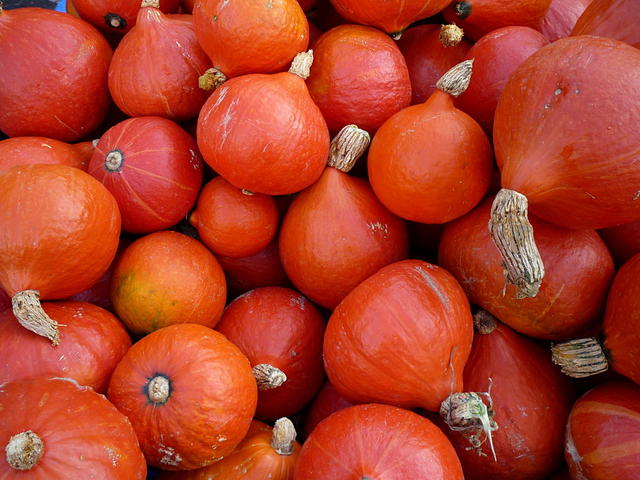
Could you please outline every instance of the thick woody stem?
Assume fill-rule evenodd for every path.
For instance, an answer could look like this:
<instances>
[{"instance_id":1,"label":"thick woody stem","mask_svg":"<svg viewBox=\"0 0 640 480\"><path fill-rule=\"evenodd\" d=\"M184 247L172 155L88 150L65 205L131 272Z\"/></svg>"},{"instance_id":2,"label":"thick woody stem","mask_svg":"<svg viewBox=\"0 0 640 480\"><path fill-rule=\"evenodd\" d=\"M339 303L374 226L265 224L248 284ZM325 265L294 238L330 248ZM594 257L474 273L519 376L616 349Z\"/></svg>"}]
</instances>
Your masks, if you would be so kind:
<instances>
[{"instance_id":1,"label":"thick woody stem","mask_svg":"<svg viewBox=\"0 0 640 480\"><path fill-rule=\"evenodd\" d=\"M475 330L480 334L485 335L489 334L493 332L497 326L497 322L496 318L485 310L480 310L475 313L473 317Z\"/></svg>"},{"instance_id":2,"label":"thick woody stem","mask_svg":"<svg viewBox=\"0 0 640 480\"><path fill-rule=\"evenodd\" d=\"M466 60L456 65L449 70L440 78L436 84L438 89L451 95L457 97L466 91L470 82L472 73L473 59L469 60Z\"/></svg>"},{"instance_id":3,"label":"thick woody stem","mask_svg":"<svg viewBox=\"0 0 640 480\"><path fill-rule=\"evenodd\" d=\"M13 295L12 300L13 314L24 328L49 339L55 347L59 344L59 335L58 328L59 324L48 316L42 307L39 300L39 292L35 290L25 290Z\"/></svg>"},{"instance_id":4,"label":"thick woody stem","mask_svg":"<svg viewBox=\"0 0 640 480\"><path fill-rule=\"evenodd\" d=\"M171 395L171 382L166 376L158 374L151 378L147 384L146 392L148 400L155 406L163 405L167 402Z\"/></svg>"},{"instance_id":5,"label":"thick woody stem","mask_svg":"<svg viewBox=\"0 0 640 480\"><path fill-rule=\"evenodd\" d=\"M286 374L276 367L268 364L258 364L252 368L253 373L257 383L259 391L270 390L281 386L287 379Z\"/></svg>"},{"instance_id":6,"label":"thick woody stem","mask_svg":"<svg viewBox=\"0 0 640 480\"><path fill-rule=\"evenodd\" d=\"M313 50L310 49L306 52L302 52L297 54L294 58L290 67L289 72L298 76L305 80L309 77L310 73L310 69L314 59Z\"/></svg>"},{"instance_id":7,"label":"thick woody stem","mask_svg":"<svg viewBox=\"0 0 640 480\"><path fill-rule=\"evenodd\" d=\"M141 4L141 8L150 7L156 8L160 8L160 4L159 0L142 0Z\"/></svg>"},{"instance_id":8,"label":"thick woody stem","mask_svg":"<svg viewBox=\"0 0 640 480\"><path fill-rule=\"evenodd\" d=\"M498 193L493 202L489 224L489 230L494 243L500 252L503 260L502 265L505 271L505 280L517 287L517 298L536 297L545 273L542 260L534 239L533 228L528 219L528 202L525 196L512 190L502 189Z\"/></svg>"},{"instance_id":9,"label":"thick woody stem","mask_svg":"<svg viewBox=\"0 0 640 480\"><path fill-rule=\"evenodd\" d=\"M439 39L441 43L445 48L455 46L459 44L462 40L464 36L464 32L463 29L454 24L450 24L448 25L442 25L439 34Z\"/></svg>"},{"instance_id":10,"label":"thick woody stem","mask_svg":"<svg viewBox=\"0 0 640 480\"><path fill-rule=\"evenodd\" d=\"M221 85L227 81L226 75L219 70L215 68L211 68L206 70L204 74L200 76L198 80L199 84L199 88L207 91L214 90Z\"/></svg>"},{"instance_id":11,"label":"thick woody stem","mask_svg":"<svg viewBox=\"0 0 640 480\"><path fill-rule=\"evenodd\" d=\"M288 456L293 453L297 433L293 424L288 418L282 417L276 421L272 431L272 437L271 446L279 455Z\"/></svg>"},{"instance_id":12,"label":"thick woody stem","mask_svg":"<svg viewBox=\"0 0 640 480\"><path fill-rule=\"evenodd\" d=\"M355 125L347 125L341 129L339 133L331 141L328 165L346 173L352 169L356 162L368 148L370 141L370 135L366 131L359 128Z\"/></svg>"},{"instance_id":13,"label":"thick woody stem","mask_svg":"<svg viewBox=\"0 0 640 480\"><path fill-rule=\"evenodd\" d=\"M552 362L560 366L563 373L574 378L583 378L605 372L608 368L608 361L601 345L595 338L584 338L556 344L552 344Z\"/></svg>"},{"instance_id":14,"label":"thick woody stem","mask_svg":"<svg viewBox=\"0 0 640 480\"><path fill-rule=\"evenodd\" d=\"M43 452L43 443L40 437L35 432L28 430L12 436L5 448L7 462L13 469L22 471L29 470L35 465L41 457Z\"/></svg>"}]
</instances>

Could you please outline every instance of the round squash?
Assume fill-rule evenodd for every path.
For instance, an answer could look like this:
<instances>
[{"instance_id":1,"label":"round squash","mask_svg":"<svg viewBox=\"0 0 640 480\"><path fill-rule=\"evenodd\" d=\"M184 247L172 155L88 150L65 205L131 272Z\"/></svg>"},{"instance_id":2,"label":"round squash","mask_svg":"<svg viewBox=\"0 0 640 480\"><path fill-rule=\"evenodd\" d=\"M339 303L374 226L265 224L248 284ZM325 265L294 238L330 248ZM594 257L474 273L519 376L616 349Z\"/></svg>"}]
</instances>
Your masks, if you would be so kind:
<instances>
[{"instance_id":1,"label":"round squash","mask_svg":"<svg viewBox=\"0 0 640 480\"><path fill-rule=\"evenodd\" d=\"M38 163L67 165L87 171L88 163L84 150L84 144L80 147L57 140L44 137L21 136L7 139L0 141L0 172L7 170L13 166Z\"/></svg>"},{"instance_id":2,"label":"round squash","mask_svg":"<svg viewBox=\"0 0 640 480\"><path fill-rule=\"evenodd\" d=\"M622 41L637 48L640 48L640 31L632 26L640 19L640 13L638 9L638 5L632 0L592 0L577 21L571 33L572 36L583 35L591 35L611 38Z\"/></svg>"},{"instance_id":3,"label":"round squash","mask_svg":"<svg viewBox=\"0 0 640 480\"><path fill-rule=\"evenodd\" d=\"M303 433L306 439L320 422L336 411L353 406L354 405L338 393L330 382L326 381L318 393L310 403L306 414Z\"/></svg>"},{"instance_id":4,"label":"round squash","mask_svg":"<svg viewBox=\"0 0 640 480\"><path fill-rule=\"evenodd\" d=\"M136 22L138 13L144 0L73 0L73 4L79 16L99 29L116 42L124 35L133 28ZM160 0L160 9L165 13L173 13L179 10L180 0Z\"/></svg>"},{"instance_id":5,"label":"round squash","mask_svg":"<svg viewBox=\"0 0 640 480\"><path fill-rule=\"evenodd\" d=\"M552 0L547 12L541 21L539 28L540 32L551 42L570 35L578 19L592 0Z\"/></svg>"}]
</instances>

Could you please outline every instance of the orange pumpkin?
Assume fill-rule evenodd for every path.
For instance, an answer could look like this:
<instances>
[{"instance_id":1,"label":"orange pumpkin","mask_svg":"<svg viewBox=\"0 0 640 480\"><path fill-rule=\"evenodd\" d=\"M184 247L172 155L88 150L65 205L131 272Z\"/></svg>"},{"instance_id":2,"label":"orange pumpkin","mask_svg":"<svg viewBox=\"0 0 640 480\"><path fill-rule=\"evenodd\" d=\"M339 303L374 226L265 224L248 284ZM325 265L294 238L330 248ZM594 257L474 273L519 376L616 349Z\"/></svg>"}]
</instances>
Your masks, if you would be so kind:
<instances>
[{"instance_id":1,"label":"orange pumpkin","mask_svg":"<svg viewBox=\"0 0 640 480\"><path fill-rule=\"evenodd\" d=\"M0 172L8 169L16 165L32 164L37 163L67 165L81 169L86 171L88 166L88 158L90 155L85 154L85 144L90 142L84 142L79 146L70 144L57 140L44 137L37 137L23 136L19 137L10 138L0 141Z\"/></svg>"}]
</instances>

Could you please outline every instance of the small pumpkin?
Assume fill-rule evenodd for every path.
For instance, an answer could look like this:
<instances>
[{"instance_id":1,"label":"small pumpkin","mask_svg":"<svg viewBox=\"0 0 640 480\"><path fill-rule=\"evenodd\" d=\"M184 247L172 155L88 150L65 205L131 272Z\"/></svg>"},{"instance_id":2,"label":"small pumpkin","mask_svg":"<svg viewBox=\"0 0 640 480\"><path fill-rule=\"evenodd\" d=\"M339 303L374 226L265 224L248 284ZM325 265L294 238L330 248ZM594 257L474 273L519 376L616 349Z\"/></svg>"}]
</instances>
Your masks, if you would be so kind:
<instances>
[{"instance_id":1,"label":"small pumpkin","mask_svg":"<svg viewBox=\"0 0 640 480\"><path fill-rule=\"evenodd\" d=\"M640 221L602 229L597 231L609 249L617 265L620 266L636 254L640 252Z\"/></svg>"},{"instance_id":2,"label":"small pumpkin","mask_svg":"<svg viewBox=\"0 0 640 480\"><path fill-rule=\"evenodd\" d=\"M133 27L136 23L138 13L141 8L141 0L73 0L74 7L79 16L103 32L109 37L114 39L115 43ZM180 0L160 0L160 8L163 13L174 13L178 11L180 4Z\"/></svg>"},{"instance_id":3,"label":"small pumpkin","mask_svg":"<svg viewBox=\"0 0 640 480\"><path fill-rule=\"evenodd\" d=\"M547 12L540 22L539 31L551 42L570 35L578 19L592 0L552 0Z\"/></svg>"},{"instance_id":4,"label":"small pumpkin","mask_svg":"<svg viewBox=\"0 0 640 480\"><path fill-rule=\"evenodd\" d=\"M305 419L303 432L306 439L320 422L335 412L339 410L353 406L353 404L338 393L330 382L327 380L309 405Z\"/></svg>"},{"instance_id":5,"label":"small pumpkin","mask_svg":"<svg viewBox=\"0 0 640 480\"><path fill-rule=\"evenodd\" d=\"M0 141L0 172L8 169L16 165L32 164L34 163L57 164L72 166L86 171L88 167L88 161L84 152L84 146L77 147L76 145L71 144L57 140L44 137L21 136L7 139Z\"/></svg>"},{"instance_id":6,"label":"small pumpkin","mask_svg":"<svg viewBox=\"0 0 640 480\"><path fill-rule=\"evenodd\" d=\"M572 36L583 35L592 35L611 38L622 41L637 48L640 48L640 33L633 26L639 18L639 14L637 4L632 0L592 0L577 21L571 33Z\"/></svg>"}]
</instances>

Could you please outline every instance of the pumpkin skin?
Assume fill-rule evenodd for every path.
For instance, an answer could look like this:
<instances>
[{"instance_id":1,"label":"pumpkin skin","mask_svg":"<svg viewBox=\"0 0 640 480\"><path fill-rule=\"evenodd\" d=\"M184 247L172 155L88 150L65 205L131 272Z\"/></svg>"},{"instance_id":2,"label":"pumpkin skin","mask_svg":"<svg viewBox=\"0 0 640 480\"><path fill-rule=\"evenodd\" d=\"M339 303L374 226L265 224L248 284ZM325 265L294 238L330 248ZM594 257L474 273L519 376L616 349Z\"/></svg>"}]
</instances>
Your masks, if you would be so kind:
<instances>
[{"instance_id":1,"label":"pumpkin skin","mask_svg":"<svg viewBox=\"0 0 640 480\"><path fill-rule=\"evenodd\" d=\"M436 480L460 480L464 479L459 460L446 436L429 420L412 412L388 405L370 404L355 406L338 411L319 424L302 447L293 480L315 480L331 478L335 480L368 479L403 480L409 478L422 478Z\"/></svg>"},{"instance_id":2,"label":"pumpkin skin","mask_svg":"<svg viewBox=\"0 0 640 480\"><path fill-rule=\"evenodd\" d=\"M213 255L197 240L177 232L170 231L154 232L135 241L120 256L114 270L111 285L111 300L116 313L129 330L135 333L148 333L171 324L180 323L196 323L212 327L218 322L222 314L226 298L226 283L222 269Z\"/></svg>"},{"instance_id":3,"label":"pumpkin skin","mask_svg":"<svg viewBox=\"0 0 640 480\"><path fill-rule=\"evenodd\" d=\"M517 299L515 286L509 284L503 294L505 282L500 263L500 255L491 238L487 226L490 217L491 197L473 211L445 227L439 246L438 264L453 274L463 286L471 302L488 311L515 330L531 337L547 339L567 339L579 334L601 318L608 290L614 275L614 266L610 253L595 231L588 230L568 230L542 221L530 215L529 219L534 228L537 245L546 268L545 278L536 297Z\"/></svg>"},{"instance_id":4,"label":"pumpkin skin","mask_svg":"<svg viewBox=\"0 0 640 480\"><path fill-rule=\"evenodd\" d=\"M406 63L398 47L390 37L374 28L357 25L340 25L323 34L314 46L314 60L307 83L310 95L321 111L331 132L335 134L345 125L354 124L372 134L390 116L409 105L411 97L411 84Z\"/></svg>"},{"instance_id":5,"label":"pumpkin skin","mask_svg":"<svg viewBox=\"0 0 640 480\"><path fill-rule=\"evenodd\" d=\"M159 8L143 7L138 13L136 26L122 39L116 49L110 66L108 79L110 92L115 103L123 112L132 117L157 115L177 121L187 120L196 116L210 93L200 88L197 80L211 65L210 60L197 42L192 17L188 15L165 15Z\"/></svg>"},{"instance_id":6,"label":"pumpkin skin","mask_svg":"<svg viewBox=\"0 0 640 480\"><path fill-rule=\"evenodd\" d=\"M472 45L464 39L455 46L445 47L439 39L440 25L430 24L423 24L407 29L397 43L406 61L411 82L412 97L411 104L417 104L424 103L437 90L435 86L437 82L450 68L464 60L467 52Z\"/></svg>"},{"instance_id":7,"label":"pumpkin skin","mask_svg":"<svg viewBox=\"0 0 640 480\"><path fill-rule=\"evenodd\" d=\"M451 274L439 267L419 260L406 260L386 266L356 287L336 308L330 318L325 332L324 351L325 369L331 382L339 393L354 403L382 402L406 408L420 407L432 411L438 411L441 402L453 391L461 391L463 378L453 372L461 372L469 354L473 333L472 319L468 301L461 287ZM403 335L407 331L412 331L411 335Z\"/></svg>"},{"instance_id":8,"label":"pumpkin skin","mask_svg":"<svg viewBox=\"0 0 640 480\"><path fill-rule=\"evenodd\" d=\"M72 378L82 385L89 386L99 393L105 393L112 372L131 345L131 340L126 330L116 317L107 311L90 303L65 301L67 302L43 302L43 308L48 315L59 323L61 343L53 349L48 340L21 327L13 316L10 310L0 313L0 343L4 346L0 352L0 383L41 376Z\"/></svg>"},{"instance_id":9,"label":"pumpkin skin","mask_svg":"<svg viewBox=\"0 0 640 480\"><path fill-rule=\"evenodd\" d=\"M338 393L330 382L327 380L323 386L310 404L306 415L303 432L306 439L319 423L336 411L353 406L354 405Z\"/></svg>"},{"instance_id":10,"label":"pumpkin skin","mask_svg":"<svg viewBox=\"0 0 640 480\"><path fill-rule=\"evenodd\" d=\"M540 32L551 42L570 35L578 19L592 0L552 0L547 12L541 21L539 28Z\"/></svg>"},{"instance_id":11,"label":"pumpkin skin","mask_svg":"<svg viewBox=\"0 0 640 480\"><path fill-rule=\"evenodd\" d=\"M0 175L0 204L4 207L0 212L0 285L10 296L27 289L38 290L41 299L46 300L66 298L91 286L108 268L116 253L120 231L120 215L116 201L106 188L91 176L77 168L61 165L36 164L17 166Z\"/></svg>"},{"instance_id":12,"label":"pumpkin skin","mask_svg":"<svg viewBox=\"0 0 640 480\"><path fill-rule=\"evenodd\" d=\"M11 308L11 298L3 291L5 290L0 289L0 312L4 312L6 310Z\"/></svg>"},{"instance_id":13,"label":"pumpkin skin","mask_svg":"<svg viewBox=\"0 0 640 480\"><path fill-rule=\"evenodd\" d=\"M0 129L10 137L23 136L42 136L69 142L77 140L92 132L104 120L109 102L107 84L107 73L112 54L111 48L102 35L87 23L71 15L41 8L20 8L0 12L0 44L12 46L1 50L0 63L3 67L0 76L1 87L0 92Z\"/></svg>"},{"instance_id":14,"label":"pumpkin skin","mask_svg":"<svg viewBox=\"0 0 640 480\"><path fill-rule=\"evenodd\" d=\"M572 479L607 480L613 478L624 480L633 480L637 478L640 453L640 386L628 382L611 382L596 387L585 394L574 404L567 424L565 450L565 458L568 464Z\"/></svg>"},{"instance_id":15,"label":"pumpkin skin","mask_svg":"<svg viewBox=\"0 0 640 480\"><path fill-rule=\"evenodd\" d=\"M272 75L260 74L247 75L231 79L215 90L203 107L198 118L197 133L198 146L207 164L234 186L251 192L272 195L285 195L300 191L315 182L323 171L329 153L329 133L321 112L310 97L303 79L292 73L284 72Z\"/></svg>"},{"instance_id":16,"label":"pumpkin skin","mask_svg":"<svg viewBox=\"0 0 640 480\"><path fill-rule=\"evenodd\" d=\"M229 78L252 73L268 73L277 72L288 66L296 54L307 49L309 33L308 22L302 9L296 0L273 0L267 3L244 0L229 2L222 0L202 0L194 4L193 17L198 41L211 60L213 66Z\"/></svg>"},{"instance_id":17,"label":"pumpkin skin","mask_svg":"<svg viewBox=\"0 0 640 480\"><path fill-rule=\"evenodd\" d=\"M591 35L611 38L622 41L637 48L640 48L640 33L631 26L638 20L638 4L632 0L593 0L587 7L577 21L571 33L572 36L585 35Z\"/></svg>"},{"instance_id":18,"label":"pumpkin skin","mask_svg":"<svg viewBox=\"0 0 640 480\"><path fill-rule=\"evenodd\" d=\"M57 140L44 137L23 136L19 137L10 138L0 141L0 173L16 165L21 165L38 163L49 164L56 164L72 166L86 171L88 166L88 162L81 149L71 144Z\"/></svg>"},{"instance_id":19,"label":"pumpkin skin","mask_svg":"<svg viewBox=\"0 0 640 480\"><path fill-rule=\"evenodd\" d=\"M621 265L631 258L637 253L640 253L640 221L608 228L597 231L609 249L617 265Z\"/></svg>"},{"instance_id":20,"label":"pumpkin skin","mask_svg":"<svg viewBox=\"0 0 640 480\"><path fill-rule=\"evenodd\" d=\"M189 222L195 227L202 242L206 245L217 255L239 258L254 255L264 249L274 238L278 229L279 221L279 215L276 202L271 196L259 194L248 195L230 184L221 177L216 177L204 186L199 196L196 208L189 216Z\"/></svg>"},{"instance_id":21,"label":"pumpkin skin","mask_svg":"<svg viewBox=\"0 0 640 480\"><path fill-rule=\"evenodd\" d=\"M456 107L464 111L476 120L486 132L491 133L493 126L494 115L500 95L509 78L519 65L532 54L549 43L547 39L539 32L529 27L517 26L498 28L484 36L473 45L467 54L466 59L474 59L473 72L469 86L455 101Z\"/></svg>"},{"instance_id":22,"label":"pumpkin skin","mask_svg":"<svg viewBox=\"0 0 640 480\"><path fill-rule=\"evenodd\" d=\"M141 448L149 464L167 470L188 470L202 467L226 457L245 436L256 408L257 388L247 357L221 334L202 325L180 324L165 327L143 338L133 345L116 368L109 384L108 397L130 420L140 441ZM163 402L149 392L158 376L169 381L168 390Z\"/></svg>"},{"instance_id":23,"label":"pumpkin skin","mask_svg":"<svg viewBox=\"0 0 640 480\"><path fill-rule=\"evenodd\" d=\"M80 17L82 18L112 38L118 39L132 29L136 22L138 13L141 8L141 4L140 0L73 0L74 5ZM160 11L167 13L173 13L178 11L180 4L180 0L160 0Z\"/></svg>"},{"instance_id":24,"label":"pumpkin skin","mask_svg":"<svg viewBox=\"0 0 640 480\"><path fill-rule=\"evenodd\" d=\"M640 110L628 108L640 101L640 90L635 73L640 66L640 51L622 42L599 37L581 36L561 39L537 51L518 67L507 83L496 109L494 128L494 143L496 158L501 169L502 187L520 192L528 198L529 211L543 220L569 228L580 229L602 228L640 220L640 212L635 201L640 172L636 165L638 146L637 136L631 133L640 116Z\"/></svg>"},{"instance_id":25,"label":"pumpkin skin","mask_svg":"<svg viewBox=\"0 0 640 480\"><path fill-rule=\"evenodd\" d=\"M322 383L324 376L322 353L322 345L325 322L321 315L309 301L295 291L279 287L266 287L250 291L237 298L228 305L216 329L237 346L248 358L252 366L260 364L268 364L282 370L288 379L279 387L260 391L255 417L269 421L296 413L310 400Z\"/></svg>"},{"instance_id":26,"label":"pumpkin skin","mask_svg":"<svg viewBox=\"0 0 640 480\"><path fill-rule=\"evenodd\" d=\"M130 422L103 396L86 387L82 387L72 380L61 378L39 378L5 383L0 390L0 411L6 412L0 417L0 447L3 453L0 457L0 477L9 480L29 478L35 480L58 478L104 478L123 480L145 480L147 472L146 464ZM32 431L40 437L43 443L43 455L29 471L16 470L8 464L4 451L12 436L25 431Z\"/></svg>"}]
</instances>

